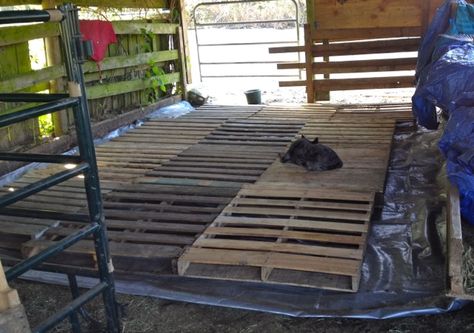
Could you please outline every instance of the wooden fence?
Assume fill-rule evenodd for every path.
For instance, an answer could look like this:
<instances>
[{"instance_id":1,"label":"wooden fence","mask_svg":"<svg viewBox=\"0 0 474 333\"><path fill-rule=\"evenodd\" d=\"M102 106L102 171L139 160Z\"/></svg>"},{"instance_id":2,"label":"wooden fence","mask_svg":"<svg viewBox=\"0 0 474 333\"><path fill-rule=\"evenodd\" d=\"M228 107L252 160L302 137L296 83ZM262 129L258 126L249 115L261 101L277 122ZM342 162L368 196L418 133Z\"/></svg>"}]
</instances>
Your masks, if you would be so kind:
<instances>
[{"instance_id":1,"label":"wooden fence","mask_svg":"<svg viewBox=\"0 0 474 333\"><path fill-rule=\"evenodd\" d=\"M305 28L305 46L300 46L271 48L270 53L295 52L305 52L305 63L279 64L278 69L293 69L297 68L306 70L306 80L280 82L280 86L307 86L308 103L329 98L329 92L339 90L380 89L414 87L414 74L405 71L414 71L417 62L416 54L423 34L438 5L442 4L442 0L340 0L336 1L318 0L308 0L308 23Z\"/></svg>"},{"instance_id":2,"label":"wooden fence","mask_svg":"<svg viewBox=\"0 0 474 333\"><path fill-rule=\"evenodd\" d=\"M118 43L109 45L106 57L101 63L100 70L95 62L86 62L83 66L90 112L93 120L99 121L154 102L174 94L181 94L185 87L185 60L182 28L178 22L172 23L162 21L134 20L132 21L112 21L117 38ZM36 92L48 90L52 92L63 92L65 88L65 71L59 46L59 23L47 23L18 26L0 27L0 93L21 92ZM21 149L41 142L38 120L33 120L0 130L0 149L4 150ZM125 1L72 1L79 5L105 5L109 3L114 7L136 8L142 6L169 8L168 1L152 0L141 2L129 0ZM47 67L37 70L32 70L28 42L40 38L45 44ZM53 115L54 134L58 136L68 132L73 123L72 115L65 111ZM0 113L13 112L27 106L2 103L0 107ZM28 0L2 0L2 5L38 4L42 1ZM43 7L53 7L55 1L43 1Z\"/></svg>"}]
</instances>

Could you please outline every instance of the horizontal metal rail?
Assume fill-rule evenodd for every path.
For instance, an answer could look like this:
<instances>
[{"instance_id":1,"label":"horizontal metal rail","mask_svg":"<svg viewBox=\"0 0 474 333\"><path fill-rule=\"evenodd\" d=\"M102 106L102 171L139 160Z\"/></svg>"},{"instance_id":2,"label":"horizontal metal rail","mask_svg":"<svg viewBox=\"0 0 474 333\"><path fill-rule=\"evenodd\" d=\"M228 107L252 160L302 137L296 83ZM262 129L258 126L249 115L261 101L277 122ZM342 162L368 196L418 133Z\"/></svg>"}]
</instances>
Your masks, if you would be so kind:
<instances>
[{"instance_id":1,"label":"horizontal metal rail","mask_svg":"<svg viewBox=\"0 0 474 333\"><path fill-rule=\"evenodd\" d=\"M205 47L220 46L237 46L256 45L265 45L284 44L294 44L298 42L296 41L270 41L266 42L256 42L236 43L221 43L223 44L215 43L205 43L199 45Z\"/></svg>"},{"instance_id":2,"label":"horizontal metal rail","mask_svg":"<svg viewBox=\"0 0 474 333\"><path fill-rule=\"evenodd\" d=\"M226 75L225 78L246 78L244 77L251 78L259 78L257 77L264 78L273 78L294 77L297 75L288 75L280 74L278 75ZM223 78L223 76L215 75L203 75L202 78Z\"/></svg>"},{"instance_id":3,"label":"horizontal metal rail","mask_svg":"<svg viewBox=\"0 0 474 333\"><path fill-rule=\"evenodd\" d=\"M197 25L202 26L214 26L235 25L252 25L266 23L264 24L286 23L291 22L295 22L298 20L292 19L281 19L277 20L268 20L262 21L258 20L254 21L250 21L230 22L226 22L206 23L200 23Z\"/></svg>"},{"instance_id":4,"label":"horizontal metal rail","mask_svg":"<svg viewBox=\"0 0 474 333\"><path fill-rule=\"evenodd\" d=\"M28 216L34 218L53 218L57 221L74 221L87 222L87 226L83 227L78 224L75 232L56 242L28 259L21 261L5 272L6 276L9 281L34 268L41 267L51 257L58 254L79 241L93 235L98 273L101 283L75 299L65 307L42 323L33 331L44 332L52 328L69 316L74 333L81 332L77 314L81 306L102 292L107 324L107 331L117 333L121 332L115 296L114 281L102 206L102 200L91 127L86 96L82 94L76 99L63 94L48 95L44 94L1 94L0 100L8 102L22 102L45 103L40 105L28 106L23 110L0 116L0 127L1 127L72 107L79 147L80 157L56 155L48 156L40 154L0 154L1 159L27 162L68 163L73 164L72 169L63 171L17 189L11 187L10 192L0 197L0 212L17 216ZM79 25L78 8L69 3L58 6L59 10L37 10L0 12L0 24L33 22L62 21L59 26L64 62L68 81L77 83L81 91L85 91L82 52L83 48ZM88 215L55 213L43 210L37 211L4 207L72 178L82 173L84 177L84 185L87 198Z\"/></svg>"},{"instance_id":5,"label":"horizontal metal rail","mask_svg":"<svg viewBox=\"0 0 474 333\"><path fill-rule=\"evenodd\" d=\"M46 178L33 183L26 186L10 193L0 197L0 209L25 198L46 189L65 181L78 175L89 169L89 163L81 163L73 169L60 172Z\"/></svg>"},{"instance_id":6,"label":"horizontal metal rail","mask_svg":"<svg viewBox=\"0 0 474 333\"><path fill-rule=\"evenodd\" d=\"M22 93L8 94L2 93L0 96L0 101L3 102L49 102L56 101L62 99L68 98L70 96L67 94L51 94L29 93Z\"/></svg>"},{"instance_id":7,"label":"horizontal metal rail","mask_svg":"<svg viewBox=\"0 0 474 333\"><path fill-rule=\"evenodd\" d=\"M56 326L58 322L62 321L72 313L78 310L86 303L97 296L105 290L108 286L106 282L101 282L94 287L83 294L68 304L61 310L56 313L37 326L33 331L35 333L43 333Z\"/></svg>"},{"instance_id":8,"label":"horizontal metal rail","mask_svg":"<svg viewBox=\"0 0 474 333\"><path fill-rule=\"evenodd\" d=\"M36 106L20 111L0 116L0 127L3 127L32 118L38 117L49 113L58 111L63 110L70 107L78 105L79 101L77 98L68 98L37 106Z\"/></svg>"},{"instance_id":9,"label":"horizontal metal rail","mask_svg":"<svg viewBox=\"0 0 474 333\"><path fill-rule=\"evenodd\" d=\"M290 0L293 4L295 9L295 13L294 17L282 19L266 20L233 21L225 22L201 22L196 19L196 11L201 7L220 6L247 3L261 3L278 1L280 0L234 0L232 1L204 2L199 4L194 7L192 14L194 18L196 45L197 43L197 54L199 74L200 78L243 78L248 77L256 78L260 77L265 78L276 77L297 77L301 80L301 72L299 69L297 75L267 75L263 74L257 75L228 75L224 73L217 75L209 75L203 74L203 65L207 65L211 63L214 65L230 65L235 63L228 61L212 61L206 63L201 61L201 47L216 47L237 46L241 47L250 46L257 46L283 44L294 44L299 45L300 38L299 27L299 9L296 0ZM295 25L296 35L296 41L287 41L289 40L275 41L247 42L217 43L200 43L198 31L200 27L212 27L258 25L265 24L272 25L280 23L290 23ZM252 65L265 63L258 61L239 62L241 64ZM297 62L300 63L300 55L298 52L297 57ZM275 64L280 62L270 62Z\"/></svg>"},{"instance_id":10,"label":"horizontal metal rail","mask_svg":"<svg viewBox=\"0 0 474 333\"><path fill-rule=\"evenodd\" d=\"M58 220L70 222L79 222L86 223L90 222L90 216L86 214L74 213L76 214L68 213L63 213L51 211L36 210L32 210L15 208L11 208L0 208L0 214L2 215L22 217L26 217L39 219L43 219Z\"/></svg>"},{"instance_id":11,"label":"horizontal metal rail","mask_svg":"<svg viewBox=\"0 0 474 333\"><path fill-rule=\"evenodd\" d=\"M0 11L0 24L24 23L41 22L58 22L63 19L63 15L61 11L57 10L16 10L12 11Z\"/></svg>"},{"instance_id":12,"label":"horizontal metal rail","mask_svg":"<svg viewBox=\"0 0 474 333\"><path fill-rule=\"evenodd\" d=\"M25 273L25 272L34 268L38 265L45 261L52 256L61 252L76 243L80 240L85 238L89 236L98 231L102 227L97 223L91 223L78 231L66 237L59 241L54 245L47 248L35 255L21 262L7 270L5 273L7 280L10 281L16 278Z\"/></svg>"},{"instance_id":13,"label":"horizontal metal rail","mask_svg":"<svg viewBox=\"0 0 474 333\"><path fill-rule=\"evenodd\" d=\"M79 156L63 155L58 155L36 154L14 153L4 153L0 152L0 160L12 161L27 162L49 163L66 164L80 164L82 161Z\"/></svg>"},{"instance_id":14,"label":"horizontal metal rail","mask_svg":"<svg viewBox=\"0 0 474 333\"><path fill-rule=\"evenodd\" d=\"M228 61L230 62L203 62L200 64L205 65L227 65L232 64L230 65L249 64L294 64L294 62L290 61L240 61L232 62Z\"/></svg>"}]
</instances>

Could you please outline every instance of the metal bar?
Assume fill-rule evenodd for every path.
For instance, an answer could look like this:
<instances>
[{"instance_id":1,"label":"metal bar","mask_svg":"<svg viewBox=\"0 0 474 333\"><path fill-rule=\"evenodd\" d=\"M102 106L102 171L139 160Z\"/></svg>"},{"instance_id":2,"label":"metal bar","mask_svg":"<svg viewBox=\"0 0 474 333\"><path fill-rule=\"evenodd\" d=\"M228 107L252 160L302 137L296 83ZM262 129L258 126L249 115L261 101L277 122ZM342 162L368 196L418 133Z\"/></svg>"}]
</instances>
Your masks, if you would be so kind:
<instances>
[{"instance_id":1,"label":"metal bar","mask_svg":"<svg viewBox=\"0 0 474 333\"><path fill-rule=\"evenodd\" d=\"M195 8L197 8L201 6L210 6L217 5L217 6L225 4L234 4L238 3L255 2L260 2L279 1L277 0L250 0L252 1L246 0L235 0L233 1L222 1L210 2L206 2L198 4Z\"/></svg>"},{"instance_id":2,"label":"metal bar","mask_svg":"<svg viewBox=\"0 0 474 333\"><path fill-rule=\"evenodd\" d=\"M75 213L76 214L66 213L60 213L52 211L48 211L30 210L15 208L0 208L0 214L2 215L23 217L27 217L41 219L48 219L62 221L73 222L90 223L90 218L88 215Z\"/></svg>"},{"instance_id":3,"label":"metal bar","mask_svg":"<svg viewBox=\"0 0 474 333\"><path fill-rule=\"evenodd\" d=\"M67 108L78 104L78 98L68 98L62 100L56 101L38 106L33 107L20 111L0 116L0 127L6 126L32 118L58 111L62 110Z\"/></svg>"},{"instance_id":4,"label":"metal bar","mask_svg":"<svg viewBox=\"0 0 474 333\"><path fill-rule=\"evenodd\" d=\"M67 274L69 285L71 292L73 300L79 298L80 296L79 290L77 282L76 276L71 274ZM75 333L80 333L81 331L79 319L77 312L74 311L69 315L69 319L71 324L72 332ZM83 309L83 308L79 306L78 311L84 310Z\"/></svg>"},{"instance_id":5,"label":"metal bar","mask_svg":"<svg viewBox=\"0 0 474 333\"><path fill-rule=\"evenodd\" d=\"M16 10L12 11L4 11L0 12L0 24L23 23L40 22L59 21L62 16L62 13L56 10Z\"/></svg>"},{"instance_id":6,"label":"metal bar","mask_svg":"<svg viewBox=\"0 0 474 333\"><path fill-rule=\"evenodd\" d=\"M62 182L78 175L82 173L86 173L89 169L89 164L84 162L78 165L73 169L63 171L36 182L28 185L22 188L10 193L0 197L0 208L2 208L13 203L32 195Z\"/></svg>"},{"instance_id":7,"label":"metal bar","mask_svg":"<svg viewBox=\"0 0 474 333\"><path fill-rule=\"evenodd\" d=\"M76 312L75 313L74 311L69 314L69 320L71 325L71 329L73 333L81 333L79 318Z\"/></svg>"},{"instance_id":8,"label":"metal bar","mask_svg":"<svg viewBox=\"0 0 474 333\"><path fill-rule=\"evenodd\" d=\"M76 276L75 274L68 273L67 275L68 277L70 290L72 295L73 299L80 297L80 294ZM79 313L83 319L92 323L98 327L100 323L90 315L84 307L77 308Z\"/></svg>"},{"instance_id":9,"label":"metal bar","mask_svg":"<svg viewBox=\"0 0 474 333\"><path fill-rule=\"evenodd\" d=\"M297 23L296 26L296 33L297 45L299 45L300 39L300 30L299 25L300 27L299 20L299 5L297 1L296 0L292 0L293 4L294 3L296 14ZM300 53L297 53L297 62L300 63L301 61L301 57ZM299 79L302 79L302 71L300 68L299 73Z\"/></svg>"},{"instance_id":10,"label":"metal bar","mask_svg":"<svg viewBox=\"0 0 474 333\"><path fill-rule=\"evenodd\" d=\"M62 251L76 243L80 240L85 238L95 233L100 229L100 225L96 223L92 223L82 228L78 231L66 237L59 241L54 245L23 261L7 270L5 273L7 280L10 281L18 277L27 271L32 269L38 265L45 261L52 256Z\"/></svg>"},{"instance_id":11,"label":"metal bar","mask_svg":"<svg viewBox=\"0 0 474 333\"><path fill-rule=\"evenodd\" d=\"M216 43L212 43L200 44L200 46L208 47L219 46L236 46L255 45L264 45L283 44L294 44L298 42L296 41L273 41L269 42L258 42L238 43L224 43L220 44Z\"/></svg>"},{"instance_id":12,"label":"metal bar","mask_svg":"<svg viewBox=\"0 0 474 333\"><path fill-rule=\"evenodd\" d=\"M0 93L0 101L3 102L49 102L56 101L62 99L70 97L68 94L51 94L29 93L8 93L10 94Z\"/></svg>"},{"instance_id":13,"label":"metal bar","mask_svg":"<svg viewBox=\"0 0 474 333\"><path fill-rule=\"evenodd\" d=\"M107 289L108 286L106 282L101 282L91 289L86 292L78 298L74 300L68 304L61 310L53 315L49 318L37 326L33 331L35 333L40 333L45 332L52 328L59 322L63 320L71 313L75 311L83 305L100 294L102 292Z\"/></svg>"},{"instance_id":14,"label":"metal bar","mask_svg":"<svg viewBox=\"0 0 474 333\"><path fill-rule=\"evenodd\" d=\"M25 161L30 161L34 158L55 163L67 160L84 161L73 169L61 172L12 192L0 198L0 211L12 213L16 209L1 209L3 207L68 179L80 173L84 172L84 183L88 201L89 215L87 220L89 224L75 233L64 238L36 255L17 264L6 272L7 279L10 280L39 265L50 257L62 251L82 239L92 234L94 238L100 283L90 290L75 299L64 308L39 325L33 332L44 332L52 328L60 321L69 316L74 333L80 332L80 326L76 311L85 303L102 292L106 315L108 332L120 332L120 324L115 297L115 288L112 274L113 268L110 257L103 212L99 179L90 120L85 92L84 76L81 65L81 35L79 30L78 9L70 3L59 6L59 10L10 12L0 16L0 23L13 23L17 21L27 22L40 21L61 21L60 30L66 71L69 83L71 98L67 98L57 101L54 96L48 97L36 95L26 95L20 96L26 99L43 101L49 98L55 101L44 105L32 107L25 110L0 117L0 126L4 126L27 119L67 108L72 106L75 121L80 157L46 156L38 154L34 155L20 154L3 154L5 158L19 158ZM7 95L3 98L13 100L21 97ZM50 212L43 212L43 216L56 213ZM70 218L70 214L64 214L65 220ZM25 215L33 213L22 210Z\"/></svg>"},{"instance_id":15,"label":"metal bar","mask_svg":"<svg viewBox=\"0 0 474 333\"><path fill-rule=\"evenodd\" d=\"M255 77L260 77L265 78L263 77L271 78L278 77L298 77L298 75L224 75L220 76L216 75L212 76L213 75L205 75L201 77L204 78L237 78L242 77L242 78L246 77L250 78Z\"/></svg>"},{"instance_id":16,"label":"metal bar","mask_svg":"<svg viewBox=\"0 0 474 333\"><path fill-rule=\"evenodd\" d=\"M193 19L195 27L194 32L195 30L195 35L197 51L198 69L199 76L201 83L202 81L202 69L201 62L200 47L198 34L198 30L196 24L196 19L195 12L199 5L193 9Z\"/></svg>"},{"instance_id":17,"label":"metal bar","mask_svg":"<svg viewBox=\"0 0 474 333\"><path fill-rule=\"evenodd\" d=\"M97 223L100 227L95 234L94 240L98 267L100 280L109 286L103 290L103 300L105 308L107 323L107 328L109 332L120 332L120 321L118 315L117 303L115 299L115 287L113 275L113 267L110 256L108 245L108 241L102 205L102 200L96 159L87 101L85 94L84 76L81 64L80 57L76 48L77 42L82 38L79 28L79 22L77 9L70 4L66 4L60 7L68 19L63 21L60 26L61 35L66 37L62 39L66 60L66 71L69 82L79 85L81 94L80 103L73 108L80 155L83 160L88 162L90 166L85 174L84 182L87 196L89 214L92 222Z\"/></svg>"},{"instance_id":18,"label":"metal bar","mask_svg":"<svg viewBox=\"0 0 474 333\"><path fill-rule=\"evenodd\" d=\"M301 70L298 71L298 75L233 75L230 76L226 75L215 76L202 74L203 70L203 65L213 64L217 64L216 62L206 63L201 62L201 47L239 46L256 45L292 44L299 45L300 41L299 22L299 7L296 0L290 0L293 4L295 8L295 16L292 18L279 19L273 20L262 20L233 22L218 22L204 23L198 22L196 12L200 7L209 6L216 6L243 3L260 3L274 1L279 1L277 0L237 0L235 1L204 2L197 5L193 8L192 14L195 27L195 35L197 47L198 66L200 81L204 78L225 78L260 77L264 78L273 77L298 77L300 80L302 75ZM268 23L272 24L281 23L294 23L296 31L296 41L284 41L237 43L208 43L200 44L198 31L200 27L205 27L237 25L262 24L260 23ZM262 62L241 62L241 64L246 64L250 65L254 63L264 63ZM300 55L298 52L297 57L297 61L300 62ZM231 62L223 62L223 64L236 64ZM275 63L282 63L280 62L272 62Z\"/></svg>"},{"instance_id":19,"label":"metal bar","mask_svg":"<svg viewBox=\"0 0 474 333\"><path fill-rule=\"evenodd\" d=\"M292 64L295 62L289 61L244 61L240 62L236 61L238 62L202 62L202 65L231 65L250 64Z\"/></svg>"},{"instance_id":20,"label":"metal bar","mask_svg":"<svg viewBox=\"0 0 474 333\"><path fill-rule=\"evenodd\" d=\"M47 272L65 274L69 273L76 274L86 277L98 278L98 272L92 268L81 267L75 266L71 266L63 264L59 265L59 264L50 263L46 262L47 263L41 263L35 268L42 271ZM2 262L7 266L13 266L22 261L16 258L8 257L5 254L2 258Z\"/></svg>"},{"instance_id":21,"label":"metal bar","mask_svg":"<svg viewBox=\"0 0 474 333\"><path fill-rule=\"evenodd\" d=\"M272 20L260 21L258 20L254 21L250 21L230 22L208 23L197 23L197 26L211 26L232 25L249 25L263 23L267 23L271 24L275 23L296 22L298 22L294 19L282 19L278 20Z\"/></svg>"},{"instance_id":22,"label":"metal bar","mask_svg":"<svg viewBox=\"0 0 474 333\"><path fill-rule=\"evenodd\" d=\"M4 153L0 152L0 160L12 161L29 162L47 163L68 164L80 164L82 161L79 156L63 155L57 155L37 154L15 153Z\"/></svg>"}]
</instances>

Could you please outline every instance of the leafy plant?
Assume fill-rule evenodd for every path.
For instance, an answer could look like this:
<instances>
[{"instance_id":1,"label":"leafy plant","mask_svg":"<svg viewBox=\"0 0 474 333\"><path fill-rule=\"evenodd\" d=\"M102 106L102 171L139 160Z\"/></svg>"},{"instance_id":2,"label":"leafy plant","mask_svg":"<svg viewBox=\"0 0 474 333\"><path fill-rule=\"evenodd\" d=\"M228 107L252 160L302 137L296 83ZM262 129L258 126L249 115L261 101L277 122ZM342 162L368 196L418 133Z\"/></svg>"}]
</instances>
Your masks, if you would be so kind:
<instances>
[{"instance_id":1,"label":"leafy plant","mask_svg":"<svg viewBox=\"0 0 474 333\"><path fill-rule=\"evenodd\" d=\"M141 28L140 31L145 40L143 44L141 45L144 52L152 52L153 50L153 39L155 36L152 31L148 30L144 28Z\"/></svg>"},{"instance_id":2,"label":"leafy plant","mask_svg":"<svg viewBox=\"0 0 474 333\"><path fill-rule=\"evenodd\" d=\"M43 138L51 137L54 133L54 125L52 120L52 116L51 114L47 114L47 115L40 116L38 119L39 125L39 129L40 137Z\"/></svg>"},{"instance_id":3,"label":"leafy plant","mask_svg":"<svg viewBox=\"0 0 474 333\"><path fill-rule=\"evenodd\" d=\"M169 84L167 78L166 73L163 68L159 67L157 64L150 60L149 65L150 67L145 74L146 78L150 79L151 84L151 88L148 88L148 101L151 103L156 102L160 96L160 92L165 94L167 93L167 89L166 85Z\"/></svg>"}]
</instances>

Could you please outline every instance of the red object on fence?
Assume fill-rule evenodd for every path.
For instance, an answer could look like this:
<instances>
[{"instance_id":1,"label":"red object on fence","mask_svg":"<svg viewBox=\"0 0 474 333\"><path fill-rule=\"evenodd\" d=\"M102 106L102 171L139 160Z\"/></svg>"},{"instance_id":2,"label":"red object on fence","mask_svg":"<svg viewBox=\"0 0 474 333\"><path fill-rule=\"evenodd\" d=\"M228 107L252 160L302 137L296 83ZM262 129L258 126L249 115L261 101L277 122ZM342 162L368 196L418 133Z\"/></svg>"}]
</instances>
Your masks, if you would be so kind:
<instances>
[{"instance_id":1,"label":"red object on fence","mask_svg":"<svg viewBox=\"0 0 474 333\"><path fill-rule=\"evenodd\" d=\"M108 45L117 42L116 34L111 23L107 21L95 20L80 20L80 31L83 36L84 40L91 40L92 44L93 51L93 55L91 57L94 61L99 62L103 60L106 54Z\"/></svg>"}]
</instances>

